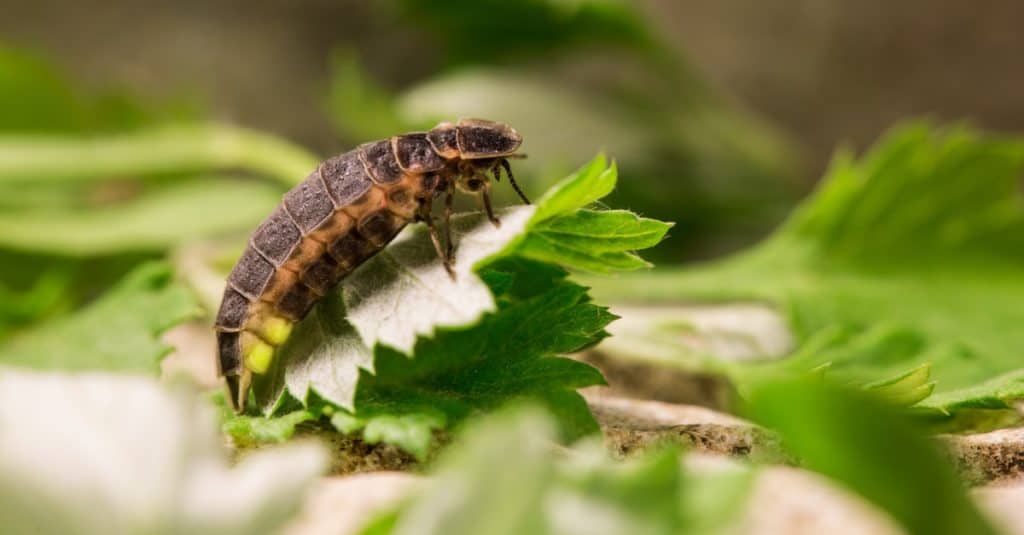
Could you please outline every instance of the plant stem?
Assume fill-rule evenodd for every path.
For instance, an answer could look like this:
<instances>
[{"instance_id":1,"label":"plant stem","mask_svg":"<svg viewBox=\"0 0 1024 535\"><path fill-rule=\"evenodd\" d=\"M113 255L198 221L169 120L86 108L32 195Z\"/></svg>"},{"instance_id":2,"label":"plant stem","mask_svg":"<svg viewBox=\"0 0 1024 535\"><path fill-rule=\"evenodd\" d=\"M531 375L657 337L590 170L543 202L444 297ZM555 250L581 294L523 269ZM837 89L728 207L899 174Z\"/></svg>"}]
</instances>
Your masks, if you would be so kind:
<instances>
[{"instance_id":1,"label":"plant stem","mask_svg":"<svg viewBox=\"0 0 1024 535\"><path fill-rule=\"evenodd\" d=\"M151 174L231 168L249 171L269 177L286 186L291 186L303 180L316 166L319 159L301 147L274 136L250 130L221 124L168 127L92 138L56 136L0 136L0 183L51 180L87 180L111 176L134 177Z\"/></svg>"}]
</instances>

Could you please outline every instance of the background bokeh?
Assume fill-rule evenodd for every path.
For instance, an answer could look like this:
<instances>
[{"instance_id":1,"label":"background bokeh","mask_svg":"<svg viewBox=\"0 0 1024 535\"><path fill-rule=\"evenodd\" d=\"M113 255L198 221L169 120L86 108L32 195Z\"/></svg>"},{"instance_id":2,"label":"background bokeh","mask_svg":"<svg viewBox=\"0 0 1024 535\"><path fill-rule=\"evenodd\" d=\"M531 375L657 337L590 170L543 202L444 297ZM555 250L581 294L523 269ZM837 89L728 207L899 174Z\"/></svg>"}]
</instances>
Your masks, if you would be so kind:
<instances>
[{"instance_id":1,"label":"background bokeh","mask_svg":"<svg viewBox=\"0 0 1024 535\"><path fill-rule=\"evenodd\" d=\"M803 176L816 177L835 144L844 141L865 145L890 124L908 115L931 114L954 119L968 118L992 129L1019 129L1024 120L1024 70L1020 69L1024 38L1018 27L1024 7L1014 0L991 0L978 3L907 1L781 0L769 3L750 0L707 2L647 0L634 3L659 37L688 60L722 95L773 122L804 148L808 164ZM204 103L215 116L275 131L325 150L337 149L329 119L322 112L322 97L331 76L330 54L339 47L354 47L365 60L368 71L385 86L398 91L436 74L447 58L428 22L398 15L389 3L342 0L260 1L101 1L80 3L52 0L20 2L2 1L0 33L8 43L44 52L81 82L90 86L124 85L145 94L176 97L186 94ZM503 38L528 40L513 33Z\"/></svg>"},{"instance_id":2,"label":"background bokeh","mask_svg":"<svg viewBox=\"0 0 1024 535\"><path fill-rule=\"evenodd\" d=\"M610 203L677 223L671 237L651 255L661 264L713 257L742 248L768 233L821 176L836 146L863 148L899 119L919 116L968 121L990 129L1016 131L1024 122L1024 70L1020 69L1024 38L1017 26L1024 9L1018 1L995 0L975 4L822 0L686 2L588 0L460 1L394 0L210 1L84 2L40 0L33 2L0 1L0 132L9 136L53 136L79 140L183 124L234 125L275 135L319 158L349 149L360 142L462 116L481 116L510 122L524 134L530 158L517 166L529 191L537 192L603 149L619 162L623 179ZM146 255L164 254L186 238L249 230L263 207L250 193L214 199L197 184L192 193L239 216L207 225L208 212L198 213L196 229L162 234L158 244L106 240L107 248L88 255L92 235L74 219L86 211L90 217L199 176L188 163L140 173L102 168L64 186L39 186L34 175L10 171L0 209L0 257L7 265L0 290L61 289L40 276L71 271L104 287ZM63 229L80 228L84 245L74 252L30 242L32 233L55 235ZM69 216L64 227L26 226L22 214ZM232 179L261 180L251 167L226 160ZM278 171L302 167L272 164Z\"/></svg>"}]
</instances>

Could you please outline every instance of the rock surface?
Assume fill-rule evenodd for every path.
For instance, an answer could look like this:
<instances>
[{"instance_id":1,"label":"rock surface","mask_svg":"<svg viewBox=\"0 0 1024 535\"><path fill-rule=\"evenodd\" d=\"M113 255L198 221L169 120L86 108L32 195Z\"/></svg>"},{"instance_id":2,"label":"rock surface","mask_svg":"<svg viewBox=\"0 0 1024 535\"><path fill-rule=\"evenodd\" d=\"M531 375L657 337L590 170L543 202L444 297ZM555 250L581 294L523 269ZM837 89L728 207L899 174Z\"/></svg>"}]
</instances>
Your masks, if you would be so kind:
<instances>
[{"instance_id":1,"label":"rock surface","mask_svg":"<svg viewBox=\"0 0 1024 535\"><path fill-rule=\"evenodd\" d=\"M970 484L1018 480L1024 476L1024 428L1012 428L967 435L943 435L938 438L946 444L963 478Z\"/></svg>"},{"instance_id":2,"label":"rock surface","mask_svg":"<svg viewBox=\"0 0 1024 535\"><path fill-rule=\"evenodd\" d=\"M761 460L779 460L781 449L777 439L770 433L744 420L703 407L624 398L592 391L584 396L602 428L606 445L612 455L621 458L627 458L638 454L647 448L661 444L674 443L683 445L689 450L738 457L752 457Z\"/></svg>"},{"instance_id":3,"label":"rock surface","mask_svg":"<svg viewBox=\"0 0 1024 535\"><path fill-rule=\"evenodd\" d=\"M744 420L708 408L618 397L602 391L590 391L585 396L589 405L602 427L606 444L612 454L619 457L630 457L649 447L667 442L681 444L690 450L772 462L791 462L783 452L779 440L772 433ZM974 485L1024 478L1024 427L967 435L942 435L938 437L966 481Z\"/></svg>"}]
</instances>

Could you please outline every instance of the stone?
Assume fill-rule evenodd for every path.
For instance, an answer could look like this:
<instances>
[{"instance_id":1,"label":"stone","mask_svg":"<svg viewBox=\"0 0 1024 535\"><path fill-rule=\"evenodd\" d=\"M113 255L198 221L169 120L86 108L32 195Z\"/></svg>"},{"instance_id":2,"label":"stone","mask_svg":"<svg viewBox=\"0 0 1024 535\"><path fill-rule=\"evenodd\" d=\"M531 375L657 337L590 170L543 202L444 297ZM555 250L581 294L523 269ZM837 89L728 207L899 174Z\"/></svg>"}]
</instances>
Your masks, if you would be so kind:
<instances>
[{"instance_id":1,"label":"stone","mask_svg":"<svg viewBox=\"0 0 1024 535\"><path fill-rule=\"evenodd\" d=\"M961 475L968 484L976 485L985 483L1015 480L1024 477L1024 429L1019 427L965 435L940 435L938 439L945 444Z\"/></svg>"},{"instance_id":2,"label":"stone","mask_svg":"<svg viewBox=\"0 0 1024 535\"><path fill-rule=\"evenodd\" d=\"M602 428L606 447L613 456L619 458L632 457L653 446L669 443L680 444L692 451L720 454L735 457L748 457L761 460L776 461L784 459L777 438L771 433L747 421L703 407L624 398L601 393L588 392L584 397Z\"/></svg>"}]
</instances>

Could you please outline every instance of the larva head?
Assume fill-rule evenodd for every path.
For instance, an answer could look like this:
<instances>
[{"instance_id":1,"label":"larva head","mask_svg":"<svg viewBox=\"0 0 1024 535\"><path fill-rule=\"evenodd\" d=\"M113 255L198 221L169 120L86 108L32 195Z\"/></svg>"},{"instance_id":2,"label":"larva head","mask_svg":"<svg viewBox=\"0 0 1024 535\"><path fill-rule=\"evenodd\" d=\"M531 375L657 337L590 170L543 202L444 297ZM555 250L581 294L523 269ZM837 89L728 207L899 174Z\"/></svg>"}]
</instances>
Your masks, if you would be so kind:
<instances>
[{"instance_id":1,"label":"larva head","mask_svg":"<svg viewBox=\"0 0 1024 535\"><path fill-rule=\"evenodd\" d=\"M432 145L441 156L448 159L457 158L465 160L472 160L504 157L513 154L521 145L522 137L516 130L503 123L479 119L462 119L456 124L443 122L429 132L428 136Z\"/></svg>"}]
</instances>

